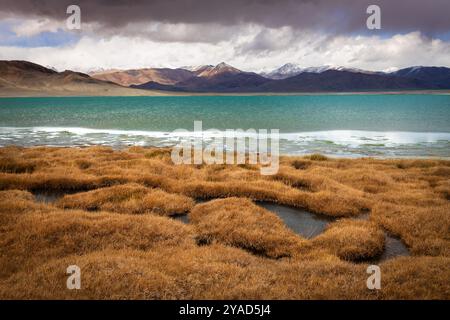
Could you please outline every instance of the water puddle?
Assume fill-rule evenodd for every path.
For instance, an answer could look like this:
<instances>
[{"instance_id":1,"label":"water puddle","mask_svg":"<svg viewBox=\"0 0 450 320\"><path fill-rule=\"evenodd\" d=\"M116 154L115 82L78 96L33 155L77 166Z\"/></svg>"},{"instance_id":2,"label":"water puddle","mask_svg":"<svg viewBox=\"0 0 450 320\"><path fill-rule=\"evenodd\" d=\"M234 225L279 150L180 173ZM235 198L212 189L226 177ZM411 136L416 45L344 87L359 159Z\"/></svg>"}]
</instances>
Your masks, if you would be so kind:
<instances>
[{"instance_id":1,"label":"water puddle","mask_svg":"<svg viewBox=\"0 0 450 320\"><path fill-rule=\"evenodd\" d=\"M358 220L362 220L366 221L369 220L370 216L370 212L365 212L363 213L362 213L356 216L352 217L353 219Z\"/></svg>"},{"instance_id":2,"label":"water puddle","mask_svg":"<svg viewBox=\"0 0 450 320\"><path fill-rule=\"evenodd\" d=\"M305 238L310 239L322 233L325 229L328 224L334 221L334 219L328 216L315 214L299 209L272 203L262 202L257 203L264 208L278 215L291 230Z\"/></svg>"},{"instance_id":3,"label":"water puddle","mask_svg":"<svg viewBox=\"0 0 450 320\"><path fill-rule=\"evenodd\" d=\"M299 209L287 206L263 202L259 202L258 204L268 210L278 215L291 230L305 238L310 239L320 234L324 231L328 224L336 220L336 218L326 216L312 213ZM409 256L410 254L408 249L402 240L392 235L385 231L385 248L382 254L374 259L370 260L370 262L378 262L377 263L400 256ZM360 220L368 220L370 216L370 213L363 213L353 218Z\"/></svg>"},{"instance_id":4,"label":"water puddle","mask_svg":"<svg viewBox=\"0 0 450 320\"><path fill-rule=\"evenodd\" d=\"M173 219L181 222L187 224L189 223L189 219L187 214L180 214L176 215L172 215L169 217Z\"/></svg>"},{"instance_id":5,"label":"water puddle","mask_svg":"<svg viewBox=\"0 0 450 320\"><path fill-rule=\"evenodd\" d=\"M35 198L35 201L48 204L51 204L55 202L61 198L68 193L50 192L34 192L33 194Z\"/></svg>"},{"instance_id":6,"label":"water puddle","mask_svg":"<svg viewBox=\"0 0 450 320\"><path fill-rule=\"evenodd\" d=\"M401 239L398 238L393 236L386 232L385 233L385 249L382 254L378 257L377 258L375 262L380 262L397 257L402 256L410 256L410 253L408 249Z\"/></svg>"}]
</instances>

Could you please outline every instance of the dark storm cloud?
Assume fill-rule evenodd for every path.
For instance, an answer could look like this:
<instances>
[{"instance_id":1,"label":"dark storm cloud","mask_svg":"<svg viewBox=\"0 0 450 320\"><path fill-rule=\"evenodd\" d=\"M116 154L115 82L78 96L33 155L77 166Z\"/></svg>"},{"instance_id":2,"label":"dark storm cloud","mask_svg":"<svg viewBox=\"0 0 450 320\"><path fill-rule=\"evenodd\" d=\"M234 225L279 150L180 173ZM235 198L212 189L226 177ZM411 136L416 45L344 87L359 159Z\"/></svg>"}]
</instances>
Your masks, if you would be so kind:
<instances>
[{"instance_id":1,"label":"dark storm cloud","mask_svg":"<svg viewBox=\"0 0 450 320\"><path fill-rule=\"evenodd\" d=\"M204 0L158 0L151 1L138 0L134 1L114 0L0 0L0 11L21 16L32 16L62 19L66 17L65 8L71 4L78 4L82 10L82 18L84 22L96 22L103 28L128 30L125 26L130 23L151 22L184 23L201 24L238 25L242 23L253 23L269 27L289 26L295 29L312 29L319 30L329 33L351 33L365 30L366 9L369 4L378 4L382 10L382 23L383 31L389 33L414 31L418 30L426 34L436 34L448 32L450 28L450 20L448 16L450 9L450 0L444 0L327 0L279 0L275 1L267 0L230 0L226 1ZM130 34L137 31L130 29Z\"/></svg>"}]
</instances>

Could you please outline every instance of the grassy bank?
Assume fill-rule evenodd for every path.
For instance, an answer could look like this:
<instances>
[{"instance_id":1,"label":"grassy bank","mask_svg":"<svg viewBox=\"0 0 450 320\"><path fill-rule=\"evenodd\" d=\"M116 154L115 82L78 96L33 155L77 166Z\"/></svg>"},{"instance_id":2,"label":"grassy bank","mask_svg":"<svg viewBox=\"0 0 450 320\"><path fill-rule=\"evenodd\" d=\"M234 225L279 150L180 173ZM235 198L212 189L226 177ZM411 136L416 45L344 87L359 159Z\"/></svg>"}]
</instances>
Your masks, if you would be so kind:
<instances>
[{"instance_id":1,"label":"grassy bank","mask_svg":"<svg viewBox=\"0 0 450 320\"><path fill-rule=\"evenodd\" d=\"M43 147L29 148L7 147L0 150L0 298L125 298L180 299L214 298L225 299L299 299L322 298L355 299L415 299L450 298L450 160L428 160L329 159L322 156L298 157L281 157L279 172L273 176L262 176L256 165L172 165L170 150L134 147L119 151L104 147L78 148L57 148ZM305 239L290 230L279 217L257 205L257 201L273 202L339 218L320 235L312 239ZM366 285L368 261L383 252L385 230L403 240L412 256L396 258L380 263L382 274L382 290L368 290ZM66 285L66 267L77 264L82 270L82 290L67 290ZM60 194L61 198L51 203L43 203L36 200L33 193ZM187 213L191 223L184 224L170 217ZM354 220L363 215L369 215L368 221Z\"/></svg>"}]
</instances>

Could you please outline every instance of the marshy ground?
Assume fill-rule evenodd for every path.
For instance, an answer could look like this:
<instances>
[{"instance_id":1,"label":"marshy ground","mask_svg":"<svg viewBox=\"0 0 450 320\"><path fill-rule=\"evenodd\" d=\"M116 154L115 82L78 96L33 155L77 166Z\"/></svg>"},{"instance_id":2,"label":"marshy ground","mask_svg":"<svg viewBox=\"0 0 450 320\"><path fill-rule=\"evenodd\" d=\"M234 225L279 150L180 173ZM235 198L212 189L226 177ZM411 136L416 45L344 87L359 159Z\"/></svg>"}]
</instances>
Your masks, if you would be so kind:
<instances>
[{"instance_id":1,"label":"marshy ground","mask_svg":"<svg viewBox=\"0 0 450 320\"><path fill-rule=\"evenodd\" d=\"M330 299L450 299L450 160L428 160L329 159L318 155L306 157L281 157L279 173L263 177L256 165L172 165L170 150L134 147L124 150L114 150L106 147L72 148L37 147L33 148L6 147L0 149L0 298L127 299ZM380 265L382 289L367 290L367 266L374 263ZM80 290L67 290L66 285L68 265L79 265L82 274ZM406 248L408 255L398 254L385 255L391 241L398 241ZM289 222L303 211L302 220L312 225L306 231ZM276 212L280 207L293 212Z\"/></svg>"}]
</instances>

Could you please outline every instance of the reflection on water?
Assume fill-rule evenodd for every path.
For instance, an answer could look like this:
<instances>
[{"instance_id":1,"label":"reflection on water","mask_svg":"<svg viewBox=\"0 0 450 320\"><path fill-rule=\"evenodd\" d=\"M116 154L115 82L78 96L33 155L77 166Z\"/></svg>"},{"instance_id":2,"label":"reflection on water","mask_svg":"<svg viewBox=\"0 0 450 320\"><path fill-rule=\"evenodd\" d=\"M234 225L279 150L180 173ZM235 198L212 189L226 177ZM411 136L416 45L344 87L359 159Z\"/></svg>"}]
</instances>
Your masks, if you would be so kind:
<instances>
[{"instance_id":1,"label":"reflection on water","mask_svg":"<svg viewBox=\"0 0 450 320\"><path fill-rule=\"evenodd\" d=\"M175 215L169 216L175 220L179 221L186 224L189 223L188 215L186 214L179 214Z\"/></svg>"},{"instance_id":2,"label":"reflection on water","mask_svg":"<svg viewBox=\"0 0 450 320\"><path fill-rule=\"evenodd\" d=\"M404 243L400 239L393 236L387 233L385 233L385 249L381 255L377 259L378 263L395 257L402 256L410 256L409 250L408 249Z\"/></svg>"},{"instance_id":3,"label":"reflection on water","mask_svg":"<svg viewBox=\"0 0 450 320\"><path fill-rule=\"evenodd\" d=\"M46 204L57 202L56 201L61 198L65 195L65 193L53 192L52 192L37 192L33 193L37 202L47 203Z\"/></svg>"},{"instance_id":4,"label":"reflection on water","mask_svg":"<svg viewBox=\"0 0 450 320\"><path fill-rule=\"evenodd\" d=\"M328 224L333 221L333 218L327 217L327 216L314 214L306 211L276 204L262 202L258 204L268 210L277 214L284 222L288 227L298 234L305 238L310 239L322 233Z\"/></svg>"}]
</instances>

